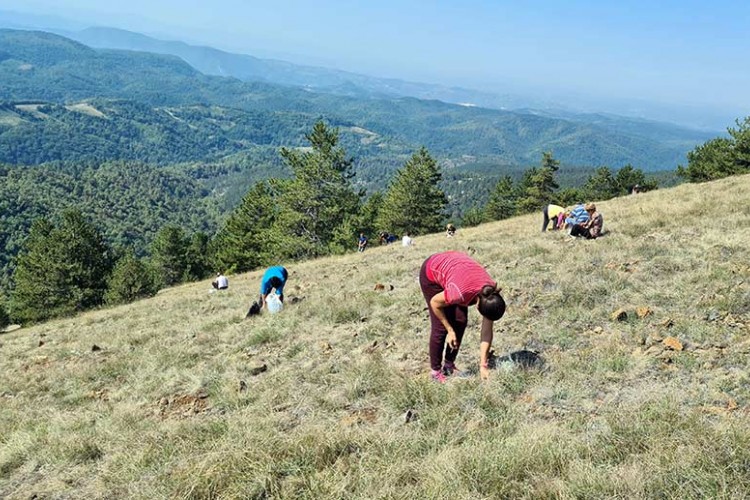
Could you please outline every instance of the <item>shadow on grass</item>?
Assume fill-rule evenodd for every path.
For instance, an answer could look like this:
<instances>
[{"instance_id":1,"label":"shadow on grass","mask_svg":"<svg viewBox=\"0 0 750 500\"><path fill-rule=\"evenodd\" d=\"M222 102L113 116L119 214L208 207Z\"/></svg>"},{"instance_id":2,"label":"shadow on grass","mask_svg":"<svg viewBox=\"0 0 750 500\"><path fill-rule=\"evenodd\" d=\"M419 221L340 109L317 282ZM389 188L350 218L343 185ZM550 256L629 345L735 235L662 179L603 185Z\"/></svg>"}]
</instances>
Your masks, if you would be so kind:
<instances>
[{"instance_id":1,"label":"shadow on grass","mask_svg":"<svg viewBox=\"0 0 750 500\"><path fill-rule=\"evenodd\" d=\"M539 368L543 367L545 362L543 358L536 352L528 350L519 350L503 356L498 356L493 353L488 361L488 366L492 369L497 368L505 363L512 363L523 369Z\"/></svg>"}]
</instances>

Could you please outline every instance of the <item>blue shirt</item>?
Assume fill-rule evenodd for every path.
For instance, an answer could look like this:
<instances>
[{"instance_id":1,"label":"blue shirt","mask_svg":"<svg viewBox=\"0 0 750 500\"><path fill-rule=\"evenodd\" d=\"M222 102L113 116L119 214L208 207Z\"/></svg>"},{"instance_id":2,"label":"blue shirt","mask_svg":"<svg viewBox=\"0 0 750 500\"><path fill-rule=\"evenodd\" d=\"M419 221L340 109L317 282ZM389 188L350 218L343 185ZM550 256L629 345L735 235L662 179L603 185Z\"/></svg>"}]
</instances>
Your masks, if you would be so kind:
<instances>
[{"instance_id":1,"label":"blue shirt","mask_svg":"<svg viewBox=\"0 0 750 500\"><path fill-rule=\"evenodd\" d=\"M267 269L262 278L260 289L261 295L269 294L273 288L270 282L272 278L276 277L281 281L281 285L276 288L276 295L283 295L283 290L288 274L286 269L281 266L274 266Z\"/></svg>"},{"instance_id":2,"label":"blue shirt","mask_svg":"<svg viewBox=\"0 0 750 500\"><path fill-rule=\"evenodd\" d=\"M580 204L575 206L571 212L570 217L566 218L565 222L571 225L580 224L589 221L589 215L585 208L583 204Z\"/></svg>"}]
</instances>

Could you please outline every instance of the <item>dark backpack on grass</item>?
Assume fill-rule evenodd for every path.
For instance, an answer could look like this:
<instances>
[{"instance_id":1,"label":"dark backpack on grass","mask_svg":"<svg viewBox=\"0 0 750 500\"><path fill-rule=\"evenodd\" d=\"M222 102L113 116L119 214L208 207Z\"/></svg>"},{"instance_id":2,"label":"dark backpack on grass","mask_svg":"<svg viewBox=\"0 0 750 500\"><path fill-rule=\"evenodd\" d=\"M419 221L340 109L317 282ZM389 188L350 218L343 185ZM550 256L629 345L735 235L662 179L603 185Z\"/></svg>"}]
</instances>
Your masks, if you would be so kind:
<instances>
[{"instance_id":1,"label":"dark backpack on grass","mask_svg":"<svg viewBox=\"0 0 750 500\"><path fill-rule=\"evenodd\" d=\"M256 300L251 306L245 318L249 318L249 317L257 315L261 313L261 307L260 305Z\"/></svg>"}]
</instances>

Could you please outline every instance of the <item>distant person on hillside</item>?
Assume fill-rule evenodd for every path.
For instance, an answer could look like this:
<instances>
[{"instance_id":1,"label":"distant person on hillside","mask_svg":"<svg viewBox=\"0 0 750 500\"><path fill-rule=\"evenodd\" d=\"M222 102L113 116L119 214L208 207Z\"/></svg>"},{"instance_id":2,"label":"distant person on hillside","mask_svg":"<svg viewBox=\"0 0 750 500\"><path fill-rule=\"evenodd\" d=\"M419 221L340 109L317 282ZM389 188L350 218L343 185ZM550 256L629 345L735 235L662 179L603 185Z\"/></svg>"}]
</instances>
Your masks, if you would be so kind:
<instances>
[{"instance_id":1,"label":"distant person on hillside","mask_svg":"<svg viewBox=\"0 0 750 500\"><path fill-rule=\"evenodd\" d=\"M550 221L552 222L551 230L557 230L561 228L565 212L565 208L554 204L547 204L543 210L543 221L542 232L547 232Z\"/></svg>"},{"instance_id":2,"label":"distant person on hillside","mask_svg":"<svg viewBox=\"0 0 750 500\"><path fill-rule=\"evenodd\" d=\"M595 203L587 203L585 208L590 218L585 223L577 224L572 227L570 235L574 237L578 237L581 236L587 239L595 239L601 235L603 224L603 217L601 213L597 212Z\"/></svg>"},{"instance_id":3,"label":"distant person on hillside","mask_svg":"<svg viewBox=\"0 0 750 500\"><path fill-rule=\"evenodd\" d=\"M641 187L638 185L640 184L635 184L632 189L631 192L631 194L639 194L641 191Z\"/></svg>"},{"instance_id":4,"label":"distant person on hillside","mask_svg":"<svg viewBox=\"0 0 750 500\"><path fill-rule=\"evenodd\" d=\"M476 303L479 312L482 316L480 348L480 375L485 380L489 376L488 359L493 337L493 323L501 318L505 311L505 303L497 288L497 284L481 265L462 252L449 251L432 255L423 263L420 273L420 286L428 306L431 326L429 349L432 379L441 383L446 381L446 377L458 371L455 362L468 321L468 306Z\"/></svg>"},{"instance_id":5,"label":"distant person on hillside","mask_svg":"<svg viewBox=\"0 0 750 500\"><path fill-rule=\"evenodd\" d=\"M406 232L403 237L402 240L402 246L406 247L414 245L413 244L413 240L410 236L410 232Z\"/></svg>"},{"instance_id":6,"label":"distant person on hillside","mask_svg":"<svg viewBox=\"0 0 750 500\"><path fill-rule=\"evenodd\" d=\"M213 288L217 289L218 290L224 290L228 288L228 279L221 273L217 273L215 280L212 283Z\"/></svg>"},{"instance_id":7,"label":"distant person on hillside","mask_svg":"<svg viewBox=\"0 0 750 500\"><path fill-rule=\"evenodd\" d=\"M447 237L451 237L455 236L456 232L456 228L452 223L448 223L446 227L446 235Z\"/></svg>"},{"instance_id":8,"label":"distant person on hillside","mask_svg":"<svg viewBox=\"0 0 750 500\"><path fill-rule=\"evenodd\" d=\"M288 275L287 270L281 266L274 266L267 269L263 275L260 287L260 297L259 301L262 308L267 308L267 299L273 290L280 300L283 304L284 298L283 291Z\"/></svg>"},{"instance_id":9,"label":"distant person on hillside","mask_svg":"<svg viewBox=\"0 0 750 500\"><path fill-rule=\"evenodd\" d=\"M379 236L379 240L381 245L386 245L390 244L394 242L398 239L396 235L391 234L387 232L381 232Z\"/></svg>"},{"instance_id":10,"label":"distant person on hillside","mask_svg":"<svg viewBox=\"0 0 750 500\"><path fill-rule=\"evenodd\" d=\"M368 240L364 233L360 233L360 235L358 239L358 252L362 252L366 249L368 242Z\"/></svg>"},{"instance_id":11,"label":"distant person on hillside","mask_svg":"<svg viewBox=\"0 0 750 500\"><path fill-rule=\"evenodd\" d=\"M583 224L589 220L589 215L585 208L584 203L579 203L571 210L569 216L565 219L565 223L566 227L571 227L571 228L577 224Z\"/></svg>"}]
</instances>

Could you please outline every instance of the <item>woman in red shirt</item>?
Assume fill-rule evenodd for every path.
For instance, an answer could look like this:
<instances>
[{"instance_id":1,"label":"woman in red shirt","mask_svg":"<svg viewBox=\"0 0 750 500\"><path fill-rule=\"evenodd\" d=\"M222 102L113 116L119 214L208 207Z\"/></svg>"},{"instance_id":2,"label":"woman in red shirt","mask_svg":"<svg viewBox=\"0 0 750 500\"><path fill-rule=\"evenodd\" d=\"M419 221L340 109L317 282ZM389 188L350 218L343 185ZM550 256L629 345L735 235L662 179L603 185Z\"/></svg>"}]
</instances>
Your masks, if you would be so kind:
<instances>
[{"instance_id":1,"label":"woman in red shirt","mask_svg":"<svg viewBox=\"0 0 750 500\"><path fill-rule=\"evenodd\" d=\"M493 323L502 317L505 311L505 304L496 284L482 266L467 255L459 252L450 251L432 255L423 263L420 274L420 285L429 309L431 324L431 330L429 346L432 379L444 383L446 376L456 371L455 361L468 320L468 306L476 304L482 317L480 351L480 375L484 380L489 376L488 365L488 358L493 336ZM445 364L443 364L443 351L445 351Z\"/></svg>"}]
</instances>

